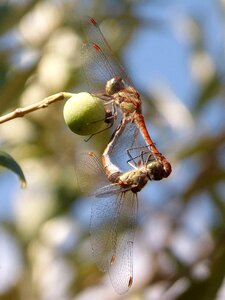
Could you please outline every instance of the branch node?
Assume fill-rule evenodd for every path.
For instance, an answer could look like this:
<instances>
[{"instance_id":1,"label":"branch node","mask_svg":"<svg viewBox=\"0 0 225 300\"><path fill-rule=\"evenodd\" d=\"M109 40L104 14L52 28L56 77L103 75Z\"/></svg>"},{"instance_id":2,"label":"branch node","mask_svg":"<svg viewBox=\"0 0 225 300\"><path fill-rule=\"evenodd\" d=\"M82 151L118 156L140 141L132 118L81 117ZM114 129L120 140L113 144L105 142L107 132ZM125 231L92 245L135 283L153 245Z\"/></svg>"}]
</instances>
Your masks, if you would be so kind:
<instances>
[{"instance_id":1,"label":"branch node","mask_svg":"<svg viewBox=\"0 0 225 300\"><path fill-rule=\"evenodd\" d=\"M15 109L14 113L15 115L15 117L23 117L24 114L22 108L19 108Z\"/></svg>"}]
</instances>

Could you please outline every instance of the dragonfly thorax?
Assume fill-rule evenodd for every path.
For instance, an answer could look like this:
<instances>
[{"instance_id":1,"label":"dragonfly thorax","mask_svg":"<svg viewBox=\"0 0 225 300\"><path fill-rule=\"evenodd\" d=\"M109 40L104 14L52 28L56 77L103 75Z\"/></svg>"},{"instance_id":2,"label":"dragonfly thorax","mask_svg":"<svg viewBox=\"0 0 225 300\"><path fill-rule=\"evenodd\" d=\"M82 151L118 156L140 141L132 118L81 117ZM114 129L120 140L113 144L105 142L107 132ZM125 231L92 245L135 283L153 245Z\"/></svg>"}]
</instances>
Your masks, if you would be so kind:
<instances>
[{"instance_id":1,"label":"dragonfly thorax","mask_svg":"<svg viewBox=\"0 0 225 300\"><path fill-rule=\"evenodd\" d=\"M127 86L126 88L113 95L114 98L116 103L125 114L130 115L130 114L138 112L139 114L141 111L141 101L139 93L131 86Z\"/></svg>"},{"instance_id":2,"label":"dragonfly thorax","mask_svg":"<svg viewBox=\"0 0 225 300\"><path fill-rule=\"evenodd\" d=\"M124 89L125 87L125 83L123 79L121 77L117 76L118 77L115 77L107 81L105 89L106 93L106 95L110 95L110 96Z\"/></svg>"},{"instance_id":3,"label":"dragonfly thorax","mask_svg":"<svg viewBox=\"0 0 225 300\"><path fill-rule=\"evenodd\" d=\"M141 169L130 171L123 174L119 177L119 184L124 187L129 189L133 192L136 193L142 190L143 187L145 186L149 179L147 175L147 170L141 168Z\"/></svg>"}]
</instances>

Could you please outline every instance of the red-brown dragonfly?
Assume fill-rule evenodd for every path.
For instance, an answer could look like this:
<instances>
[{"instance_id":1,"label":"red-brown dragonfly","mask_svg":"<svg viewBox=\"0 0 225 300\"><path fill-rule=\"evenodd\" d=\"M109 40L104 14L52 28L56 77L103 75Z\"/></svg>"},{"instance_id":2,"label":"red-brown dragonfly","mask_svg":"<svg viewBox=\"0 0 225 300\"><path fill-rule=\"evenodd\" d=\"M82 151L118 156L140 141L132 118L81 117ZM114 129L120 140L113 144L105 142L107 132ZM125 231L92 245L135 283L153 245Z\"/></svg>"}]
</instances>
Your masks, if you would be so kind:
<instances>
[{"instance_id":1,"label":"red-brown dragonfly","mask_svg":"<svg viewBox=\"0 0 225 300\"><path fill-rule=\"evenodd\" d=\"M155 180L161 180L163 177L163 166L153 158L148 151L140 151L137 159L131 157L132 169L126 172L122 172L119 168L116 169L110 164L106 170L99 159L93 152L83 153L78 157L78 163L76 168L78 184L86 193L91 181L94 186L92 196L96 198L93 199L90 225L91 241L93 256L98 267L103 272L108 271L113 286L116 292L120 294L127 292L132 285L133 281L133 246L135 230L137 221L138 203L138 192L141 191L148 181Z\"/></svg>"},{"instance_id":2,"label":"red-brown dragonfly","mask_svg":"<svg viewBox=\"0 0 225 300\"><path fill-rule=\"evenodd\" d=\"M98 97L102 99L106 105L110 104L119 108L122 113L122 122L119 127L121 129L116 131L116 133L119 137L122 131L126 134L125 128L127 123L134 122L141 133L147 145L157 161L162 164L164 171L163 177L168 177L172 171L171 166L167 159L160 153L151 138L147 130L141 108L141 100L140 95L136 89L133 86L126 73L123 68L115 58L109 45L95 20L90 17L84 17L83 22L83 28L86 39L86 43L82 46L82 55L84 72L87 80L92 89L98 86L103 88L102 93L95 93Z\"/></svg>"}]
</instances>

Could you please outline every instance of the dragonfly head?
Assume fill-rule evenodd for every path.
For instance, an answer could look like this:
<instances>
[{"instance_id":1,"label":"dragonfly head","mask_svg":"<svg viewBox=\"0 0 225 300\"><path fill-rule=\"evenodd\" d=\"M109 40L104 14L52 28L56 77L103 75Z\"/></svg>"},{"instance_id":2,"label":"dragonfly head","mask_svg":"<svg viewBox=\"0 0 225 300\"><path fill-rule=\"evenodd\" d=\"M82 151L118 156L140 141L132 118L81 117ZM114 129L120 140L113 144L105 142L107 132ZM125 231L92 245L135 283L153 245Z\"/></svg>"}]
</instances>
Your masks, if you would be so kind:
<instances>
[{"instance_id":1,"label":"dragonfly head","mask_svg":"<svg viewBox=\"0 0 225 300\"><path fill-rule=\"evenodd\" d=\"M117 76L107 81L105 91L106 89L106 94L108 95L112 95L124 89L125 87L125 83L123 79L121 77Z\"/></svg>"},{"instance_id":2,"label":"dragonfly head","mask_svg":"<svg viewBox=\"0 0 225 300\"><path fill-rule=\"evenodd\" d=\"M147 164L147 175L149 179L149 180L153 180L157 181L163 179L164 177L164 170L162 164L160 164L160 163L156 161L153 161Z\"/></svg>"}]
</instances>

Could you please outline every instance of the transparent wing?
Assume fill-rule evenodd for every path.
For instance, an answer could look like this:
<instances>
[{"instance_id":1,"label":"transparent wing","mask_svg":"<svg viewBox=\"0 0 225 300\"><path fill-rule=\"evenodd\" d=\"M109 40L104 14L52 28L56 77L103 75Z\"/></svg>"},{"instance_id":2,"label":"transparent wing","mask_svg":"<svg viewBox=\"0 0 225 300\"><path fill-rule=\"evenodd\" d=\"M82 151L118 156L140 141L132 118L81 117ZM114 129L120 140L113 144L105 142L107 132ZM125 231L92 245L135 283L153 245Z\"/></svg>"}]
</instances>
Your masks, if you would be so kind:
<instances>
[{"instance_id":1,"label":"transparent wing","mask_svg":"<svg viewBox=\"0 0 225 300\"><path fill-rule=\"evenodd\" d=\"M93 92L97 90L100 86L103 92L107 81L116 76L122 77L128 85L132 85L126 73L123 68L114 56L111 49L108 44L99 27L95 20L85 15L82 20L82 26L86 41L82 47L82 51L81 55L83 68L89 86Z\"/></svg>"},{"instance_id":2,"label":"transparent wing","mask_svg":"<svg viewBox=\"0 0 225 300\"><path fill-rule=\"evenodd\" d=\"M89 88L91 92L100 92L104 93L105 92L105 88L106 82L115 76L112 66L110 62L109 58L107 58L101 48L96 44L90 43L91 42L86 42L86 43L82 45L81 53L82 65L86 81L87 81Z\"/></svg>"},{"instance_id":3,"label":"transparent wing","mask_svg":"<svg viewBox=\"0 0 225 300\"><path fill-rule=\"evenodd\" d=\"M133 244L136 225L138 206L138 202L137 195L129 191L122 195L120 202L120 212L119 216L117 220L117 229L118 233L115 256L111 263L109 269L109 273L112 284L117 293L122 294L126 292L131 287L133 280Z\"/></svg>"},{"instance_id":4,"label":"transparent wing","mask_svg":"<svg viewBox=\"0 0 225 300\"><path fill-rule=\"evenodd\" d=\"M137 213L137 195L130 191L123 192L121 187L114 184L107 184L109 182L105 175L101 162L93 152L79 154L79 163L76 170L79 182L84 190L90 185L90 182L99 186L93 197L90 225L91 242L93 255L95 261L98 267L101 271L109 271L110 279L115 290L120 294L126 292L132 284L133 280L133 244Z\"/></svg>"},{"instance_id":5,"label":"transparent wing","mask_svg":"<svg viewBox=\"0 0 225 300\"><path fill-rule=\"evenodd\" d=\"M119 193L124 192L131 189L128 187L123 187L118 184L112 184L98 188L94 194L97 198L104 198L108 196L112 196Z\"/></svg>"},{"instance_id":6,"label":"transparent wing","mask_svg":"<svg viewBox=\"0 0 225 300\"><path fill-rule=\"evenodd\" d=\"M93 256L98 267L101 271L108 271L109 273L112 284L116 292L120 294L124 293L131 287L133 280L133 243L136 224L137 212L137 195L129 191L125 193L120 193L117 197L115 196L108 197L104 199L94 199L92 207L92 213L90 225L91 240Z\"/></svg>"},{"instance_id":7,"label":"transparent wing","mask_svg":"<svg viewBox=\"0 0 225 300\"><path fill-rule=\"evenodd\" d=\"M75 159L76 163L75 164L75 174L76 182L77 186L80 191L80 192L88 194L94 194L98 188L105 186L108 186L110 183L105 174L104 169L100 160L93 152L86 152L82 153L79 153Z\"/></svg>"},{"instance_id":8,"label":"transparent wing","mask_svg":"<svg viewBox=\"0 0 225 300\"><path fill-rule=\"evenodd\" d=\"M120 208L120 204L117 199L120 199L119 195L115 195L104 198L97 198L93 199L90 226L91 241L93 256L97 265L100 270L104 272L108 270L110 266L112 258L116 254L117 232L117 228L116 224L119 214Z\"/></svg>"},{"instance_id":9,"label":"transparent wing","mask_svg":"<svg viewBox=\"0 0 225 300\"><path fill-rule=\"evenodd\" d=\"M77 186L80 192L88 194L90 196L94 196L98 198L104 198L108 196L112 196L121 192L127 191L127 188L124 188L117 184L112 184L108 179L105 173L104 168L101 161L92 151L88 152L80 153L77 158L77 162L75 166L75 174Z\"/></svg>"},{"instance_id":10,"label":"transparent wing","mask_svg":"<svg viewBox=\"0 0 225 300\"><path fill-rule=\"evenodd\" d=\"M91 241L93 256L99 269L103 271L108 270L111 259L115 254L117 230L116 221L120 211L120 204L118 201L121 189L119 185L110 184L104 172L104 169L100 160L93 152L79 154L78 159L77 157L78 162L75 169L78 186L79 186L81 191L84 192L93 198L90 225ZM97 190L94 188L98 186Z\"/></svg>"}]
</instances>

